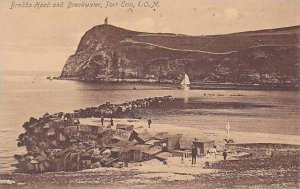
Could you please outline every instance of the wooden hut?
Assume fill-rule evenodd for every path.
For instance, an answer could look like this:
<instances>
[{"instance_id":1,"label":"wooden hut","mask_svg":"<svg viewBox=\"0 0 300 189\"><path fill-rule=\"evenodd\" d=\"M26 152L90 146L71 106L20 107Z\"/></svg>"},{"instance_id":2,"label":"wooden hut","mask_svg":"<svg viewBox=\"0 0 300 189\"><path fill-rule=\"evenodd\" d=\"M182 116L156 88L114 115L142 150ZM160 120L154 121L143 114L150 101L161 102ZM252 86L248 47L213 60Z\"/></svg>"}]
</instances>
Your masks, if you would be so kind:
<instances>
[{"instance_id":1,"label":"wooden hut","mask_svg":"<svg viewBox=\"0 0 300 189\"><path fill-rule=\"evenodd\" d=\"M154 136L149 133L144 127L138 127L140 128L135 128L133 131L132 135L132 139L136 139L136 140L140 142L138 143L144 144L152 139L154 139Z\"/></svg>"},{"instance_id":2,"label":"wooden hut","mask_svg":"<svg viewBox=\"0 0 300 189\"><path fill-rule=\"evenodd\" d=\"M179 143L179 149L175 150L173 150L173 156L177 156L187 158L191 157L191 151L193 143L193 139L189 139L185 137L181 137L183 138L180 138Z\"/></svg>"},{"instance_id":3,"label":"wooden hut","mask_svg":"<svg viewBox=\"0 0 300 189\"><path fill-rule=\"evenodd\" d=\"M161 152L162 152L162 147L160 146L151 146L153 147L144 150L143 153L143 159L146 160L152 159L156 157L155 156Z\"/></svg>"},{"instance_id":4,"label":"wooden hut","mask_svg":"<svg viewBox=\"0 0 300 189\"><path fill-rule=\"evenodd\" d=\"M211 140L201 140L195 139L197 140L193 141L193 145L198 149L198 155L204 155L209 149L213 148L214 144L215 146L215 141Z\"/></svg>"}]
</instances>

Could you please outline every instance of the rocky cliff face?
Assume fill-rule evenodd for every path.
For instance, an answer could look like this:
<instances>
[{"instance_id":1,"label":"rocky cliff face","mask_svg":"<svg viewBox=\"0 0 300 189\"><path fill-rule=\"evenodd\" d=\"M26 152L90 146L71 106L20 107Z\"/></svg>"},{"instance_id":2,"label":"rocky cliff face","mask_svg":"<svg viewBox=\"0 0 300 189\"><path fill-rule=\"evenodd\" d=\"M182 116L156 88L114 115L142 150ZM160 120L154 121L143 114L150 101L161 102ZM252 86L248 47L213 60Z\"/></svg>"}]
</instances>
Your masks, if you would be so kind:
<instances>
[{"instance_id":1,"label":"rocky cliff face","mask_svg":"<svg viewBox=\"0 0 300 189\"><path fill-rule=\"evenodd\" d=\"M139 80L178 82L181 80L184 72L189 74L192 82L199 82L208 83L212 82L219 83L262 84L282 84L295 85L299 83L298 73L300 62L299 55L300 51L299 47L300 27L292 27L279 29L211 36L191 36L171 34L160 34L136 32L127 30L110 25L100 25L94 27L85 33L78 46L76 53L70 56L64 67L60 78L65 79L74 79L92 81L109 81L134 79Z\"/></svg>"}]
</instances>

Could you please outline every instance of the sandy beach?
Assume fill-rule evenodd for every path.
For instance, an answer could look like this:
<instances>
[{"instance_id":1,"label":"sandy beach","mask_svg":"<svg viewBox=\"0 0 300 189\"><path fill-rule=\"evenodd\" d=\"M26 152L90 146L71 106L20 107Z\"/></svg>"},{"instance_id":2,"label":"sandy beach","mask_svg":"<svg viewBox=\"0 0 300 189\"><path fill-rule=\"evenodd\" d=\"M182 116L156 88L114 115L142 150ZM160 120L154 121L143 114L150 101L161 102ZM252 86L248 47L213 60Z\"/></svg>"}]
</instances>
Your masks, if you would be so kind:
<instances>
[{"instance_id":1,"label":"sandy beach","mask_svg":"<svg viewBox=\"0 0 300 189\"><path fill-rule=\"evenodd\" d=\"M139 119L114 119L115 124L127 124L134 125L135 128L142 127L148 130L151 134L155 134L161 132L167 132L171 134L183 134L183 136L193 138L205 138L213 140L220 144L224 144L224 140L227 136L227 132L224 125L224 130L210 130L192 127L188 127L182 126L183 127L167 124L160 124L152 123L149 129L147 125L147 120ZM285 135L275 134L248 132L239 132L234 131L230 132L231 139L232 137L235 143L270 143L291 144L300 145L300 141L299 136L293 135ZM100 123L99 119L95 118L88 118L80 121L81 123L90 124ZM109 121L105 124L109 125Z\"/></svg>"},{"instance_id":2,"label":"sandy beach","mask_svg":"<svg viewBox=\"0 0 300 189\"><path fill-rule=\"evenodd\" d=\"M165 164L155 159L138 163L129 163L128 167L118 168L110 168L104 167L74 172L62 172L35 174L26 174L14 173L1 175L2 183L3 188L61 188L69 187L88 188L104 188L108 187L123 188L129 188L133 187L144 188L157 188L162 186L168 188L195 188L200 187L204 188L217 187L243 188L249 186L256 188L266 187L295 188L299 187L299 164L294 161L290 161L290 164L281 163L273 157L268 159L268 163L262 164L259 170L255 169L255 165L251 165L253 168L241 165L239 169L233 168L236 161L243 164L259 162L255 158L240 160L236 154L229 154L227 161L223 161L222 153L217 153L217 155L204 156L197 159L196 165L191 165L191 158L184 158L182 162L181 157L169 157ZM152 124L149 129L145 120L139 120L115 119L115 124L131 124L136 128L143 127L153 134L160 132L167 132L171 134L181 134L185 137L215 140L218 150L222 151L226 142L222 139L226 138L226 131L214 130L201 130L200 128L188 127L181 127L164 124ZM300 145L299 140L297 136L258 133L232 132L231 136L234 140L236 144L255 143L259 144L266 143L270 143ZM82 124L99 124L99 119L93 118L80 119ZM291 149L292 153L285 153L283 159L297 158L297 151ZM280 166L269 167L270 162L275 163L279 162ZM214 166L208 168L204 166L206 161ZM5 184L5 180L12 181L10 184ZM259 176L260 180L256 181ZM103 124L110 124L106 122ZM232 178L239 178L238 180Z\"/></svg>"}]
</instances>

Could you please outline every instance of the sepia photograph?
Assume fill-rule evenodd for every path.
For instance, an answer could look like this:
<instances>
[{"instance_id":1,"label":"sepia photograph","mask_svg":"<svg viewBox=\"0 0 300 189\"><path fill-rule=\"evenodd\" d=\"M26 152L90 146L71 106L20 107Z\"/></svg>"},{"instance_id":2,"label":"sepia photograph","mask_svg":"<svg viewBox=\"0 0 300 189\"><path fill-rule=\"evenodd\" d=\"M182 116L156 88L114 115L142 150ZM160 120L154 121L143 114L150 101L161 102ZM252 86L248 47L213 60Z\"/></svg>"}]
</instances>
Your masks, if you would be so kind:
<instances>
[{"instance_id":1,"label":"sepia photograph","mask_svg":"<svg viewBox=\"0 0 300 189\"><path fill-rule=\"evenodd\" d=\"M0 0L0 189L40 188L47 189L73 188L96 189L125 189L130 188L153 189L159 188L182 189L218 189L241 188L265 189L300 188L300 0Z\"/></svg>"}]
</instances>

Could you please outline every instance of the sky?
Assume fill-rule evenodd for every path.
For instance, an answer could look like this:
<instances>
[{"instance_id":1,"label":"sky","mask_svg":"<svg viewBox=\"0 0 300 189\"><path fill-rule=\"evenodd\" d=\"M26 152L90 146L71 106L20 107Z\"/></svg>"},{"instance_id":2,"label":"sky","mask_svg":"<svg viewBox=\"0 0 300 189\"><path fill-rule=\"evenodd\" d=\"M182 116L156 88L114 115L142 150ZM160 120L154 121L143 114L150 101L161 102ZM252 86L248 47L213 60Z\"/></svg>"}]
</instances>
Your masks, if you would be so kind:
<instances>
[{"instance_id":1,"label":"sky","mask_svg":"<svg viewBox=\"0 0 300 189\"><path fill-rule=\"evenodd\" d=\"M0 0L0 67L2 71L10 70L39 71L61 71L68 57L75 53L79 41L86 31L96 25L103 24L104 19L107 15L110 24L131 30L150 32L166 32L193 35L204 35L221 34L272 28L300 25L300 0L160 0L157 7L150 8L146 7L129 9L128 7L121 7L121 3L126 1L120 0L110 0L111 3L118 3L117 7L105 8L67 8L68 2L79 3L83 0ZM22 3L51 2L51 4L64 2L64 6L60 8L34 8L30 7L16 8L11 9L13 3ZM102 3L105 7L107 1L103 0L89 0L84 2L95 2ZM139 0L127 1L128 4L130 2L136 5ZM149 0L151 5L153 0Z\"/></svg>"}]
</instances>

